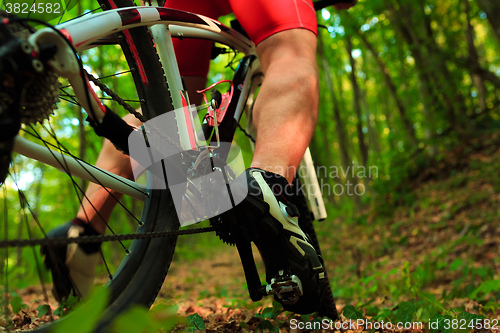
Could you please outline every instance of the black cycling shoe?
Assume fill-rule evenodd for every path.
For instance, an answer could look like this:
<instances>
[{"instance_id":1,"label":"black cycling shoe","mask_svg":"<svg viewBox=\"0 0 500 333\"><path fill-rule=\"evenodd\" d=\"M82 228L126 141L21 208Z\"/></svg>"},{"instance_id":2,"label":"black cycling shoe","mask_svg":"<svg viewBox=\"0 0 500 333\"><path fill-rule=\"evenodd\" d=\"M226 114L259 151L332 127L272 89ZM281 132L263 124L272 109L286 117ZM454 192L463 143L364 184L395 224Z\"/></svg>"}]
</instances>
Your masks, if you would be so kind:
<instances>
[{"instance_id":1,"label":"black cycling shoe","mask_svg":"<svg viewBox=\"0 0 500 333\"><path fill-rule=\"evenodd\" d=\"M70 244L65 244L45 245L41 247L41 251L45 266L50 270L53 281L53 294L57 301L61 302L63 299L67 299L71 294L82 297L86 297L92 288L94 279L95 269L99 260L100 243L86 243L80 244L72 243ZM52 230L47 233L47 238L56 238L86 236L98 235L99 234L88 224L76 218L71 221Z\"/></svg>"},{"instance_id":2,"label":"black cycling shoe","mask_svg":"<svg viewBox=\"0 0 500 333\"><path fill-rule=\"evenodd\" d=\"M291 192L292 188L283 176L256 168L246 169L246 174L239 177L230 186L233 197L242 197L248 187L248 193L243 201L232 210L223 214L221 219L228 223L234 234L239 240L254 242L258 249L264 262L266 271L266 279L269 284L266 288L265 294L274 294L274 298L281 303L284 309L290 311L301 314L308 314L318 311L321 304L326 281L321 258L317 254L307 235L302 231L298 224L299 211L290 200L293 196Z\"/></svg>"}]
</instances>

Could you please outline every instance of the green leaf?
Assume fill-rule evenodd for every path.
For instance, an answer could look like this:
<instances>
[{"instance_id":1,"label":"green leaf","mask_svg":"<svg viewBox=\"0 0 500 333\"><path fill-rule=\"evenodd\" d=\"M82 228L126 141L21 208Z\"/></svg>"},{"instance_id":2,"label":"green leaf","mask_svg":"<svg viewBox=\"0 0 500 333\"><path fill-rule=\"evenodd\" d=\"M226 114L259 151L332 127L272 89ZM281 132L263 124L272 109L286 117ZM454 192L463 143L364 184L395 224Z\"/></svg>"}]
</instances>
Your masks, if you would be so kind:
<instances>
[{"instance_id":1,"label":"green leaf","mask_svg":"<svg viewBox=\"0 0 500 333\"><path fill-rule=\"evenodd\" d=\"M268 320L264 320L257 325L256 330L257 332L260 331L264 332L265 330L269 330L269 332L275 333L279 333L279 328L274 326L272 322Z\"/></svg>"},{"instance_id":2,"label":"green leaf","mask_svg":"<svg viewBox=\"0 0 500 333\"><path fill-rule=\"evenodd\" d=\"M500 302L490 301L488 302L482 306L482 310L486 312L493 312L496 310L500 309Z\"/></svg>"},{"instance_id":3,"label":"green leaf","mask_svg":"<svg viewBox=\"0 0 500 333\"><path fill-rule=\"evenodd\" d=\"M269 307L262 309L261 313L256 315L257 318L261 318L266 319L273 318L273 308Z\"/></svg>"},{"instance_id":4,"label":"green leaf","mask_svg":"<svg viewBox=\"0 0 500 333\"><path fill-rule=\"evenodd\" d=\"M374 316L373 316L372 320L375 321L379 321L383 320L388 319L391 313L391 309L386 307L385 307L381 309L380 309L378 313Z\"/></svg>"},{"instance_id":5,"label":"green leaf","mask_svg":"<svg viewBox=\"0 0 500 333\"><path fill-rule=\"evenodd\" d=\"M432 318L429 323L429 327L433 333L448 333L453 331L453 330L451 326L451 321L452 317L448 315L444 316L439 314Z\"/></svg>"},{"instance_id":6,"label":"green leaf","mask_svg":"<svg viewBox=\"0 0 500 333\"><path fill-rule=\"evenodd\" d=\"M432 318L429 322L429 329L430 329L432 333L436 333L440 332L439 325L440 321L442 321L443 317L442 315L436 315L436 316Z\"/></svg>"},{"instance_id":7,"label":"green leaf","mask_svg":"<svg viewBox=\"0 0 500 333\"><path fill-rule=\"evenodd\" d=\"M342 312L345 317L352 320L363 319L363 313L359 310L354 307L355 306L350 305L346 305L343 309Z\"/></svg>"},{"instance_id":8,"label":"green leaf","mask_svg":"<svg viewBox=\"0 0 500 333\"><path fill-rule=\"evenodd\" d=\"M375 316L382 311L380 309L377 305L371 305L367 307L361 307L365 309L365 312L367 316L371 317Z\"/></svg>"},{"instance_id":9,"label":"green leaf","mask_svg":"<svg viewBox=\"0 0 500 333\"><path fill-rule=\"evenodd\" d=\"M115 320L113 324L114 332L148 332L159 331L159 328L155 324L145 308L137 306L135 306L120 316Z\"/></svg>"},{"instance_id":10,"label":"green leaf","mask_svg":"<svg viewBox=\"0 0 500 333\"><path fill-rule=\"evenodd\" d=\"M476 315L474 315L465 311L464 311L460 313L459 313L457 317L458 322L460 326L458 330L457 328L457 332L467 332L471 331L471 328L475 327L475 319ZM460 327L464 327L461 330ZM465 319L465 324L464 322Z\"/></svg>"},{"instance_id":11,"label":"green leaf","mask_svg":"<svg viewBox=\"0 0 500 333\"><path fill-rule=\"evenodd\" d=\"M197 313L193 313L187 317L187 323L188 327L186 329L187 332L194 332L196 331L205 329L205 323L202 317Z\"/></svg>"},{"instance_id":12,"label":"green leaf","mask_svg":"<svg viewBox=\"0 0 500 333\"><path fill-rule=\"evenodd\" d=\"M274 311L279 311L280 313L284 311L282 304L275 300L273 300L272 306Z\"/></svg>"},{"instance_id":13,"label":"green leaf","mask_svg":"<svg viewBox=\"0 0 500 333\"><path fill-rule=\"evenodd\" d=\"M410 262L406 261L403 266L402 270L401 271L401 277L403 280L407 289L407 290L411 290L413 285L412 282L410 270Z\"/></svg>"},{"instance_id":14,"label":"green leaf","mask_svg":"<svg viewBox=\"0 0 500 333\"><path fill-rule=\"evenodd\" d=\"M63 319L58 322L56 333L64 333L68 332L77 333L88 333L93 332L95 327L103 312L107 304L108 298L108 290L102 286L94 289L91 295L85 303L78 307Z\"/></svg>"},{"instance_id":15,"label":"green leaf","mask_svg":"<svg viewBox=\"0 0 500 333\"><path fill-rule=\"evenodd\" d=\"M14 294L17 296L12 297L11 301L10 299L10 304L12 308L13 313L17 314L18 313L23 309L29 308L28 307L28 305L24 304L22 298L18 295L14 293L11 294L15 295Z\"/></svg>"},{"instance_id":16,"label":"green leaf","mask_svg":"<svg viewBox=\"0 0 500 333\"><path fill-rule=\"evenodd\" d=\"M463 319L467 320L467 321L472 319L473 315L472 314L465 311L462 312L458 314L457 319Z\"/></svg>"},{"instance_id":17,"label":"green leaf","mask_svg":"<svg viewBox=\"0 0 500 333\"><path fill-rule=\"evenodd\" d=\"M311 316L308 314L304 314L300 315L300 317L302 322L307 322L311 320Z\"/></svg>"},{"instance_id":18,"label":"green leaf","mask_svg":"<svg viewBox=\"0 0 500 333\"><path fill-rule=\"evenodd\" d=\"M389 277L391 275L395 275L399 272L399 268L395 268L390 271L384 274L383 277L385 279Z\"/></svg>"},{"instance_id":19,"label":"green leaf","mask_svg":"<svg viewBox=\"0 0 500 333\"><path fill-rule=\"evenodd\" d=\"M54 314L58 316L63 317L65 316L73 309L79 304L80 298L71 293L67 299L63 299L56 310L54 310Z\"/></svg>"},{"instance_id":20,"label":"green leaf","mask_svg":"<svg viewBox=\"0 0 500 333\"><path fill-rule=\"evenodd\" d=\"M458 268L463 264L463 261L460 259L458 258L454 260L451 264L449 268L451 271L455 271L459 269Z\"/></svg>"},{"instance_id":21,"label":"green leaf","mask_svg":"<svg viewBox=\"0 0 500 333\"><path fill-rule=\"evenodd\" d=\"M268 307L263 309L260 313L255 315L255 317L265 319L274 319L285 310L282 309L281 303L280 305L277 301L278 307L277 305L273 303L273 307Z\"/></svg>"},{"instance_id":22,"label":"green leaf","mask_svg":"<svg viewBox=\"0 0 500 333\"><path fill-rule=\"evenodd\" d=\"M474 270L474 273L484 280L488 277L489 273L489 269L486 267L479 267Z\"/></svg>"},{"instance_id":23,"label":"green leaf","mask_svg":"<svg viewBox=\"0 0 500 333\"><path fill-rule=\"evenodd\" d=\"M49 305L45 304L42 304L38 306L36 310L37 310L38 314L37 313L37 318L39 318L49 313L50 313L50 309L51 309Z\"/></svg>"},{"instance_id":24,"label":"green leaf","mask_svg":"<svg viewBox=\"0 0 500 333\"><path fill-rule=\"evenodd\" d=\"M62 317L63 313L64 312L62 307L61 306L60 304L59 307L55 309L53 313L54 313L54 315L61 317Z\"/></svg>"},{"instance_id":25,"label":"green leaf","mask_svg":"<svg viewBox=\"0 0 500 333\"><path fill-rule=\"evenodd\" d=\"M395 321L399 322L404 323L412 322L413 316L415 312L415 306L413 302L401 302L398 306L397 313L396 311Z\"/></svg>"},{"instance_id":26,"label":"green leaf","mask_svg":"<svg viewBox=\"0 0 500 333\"><path fill-rule=\"evenodd\" d=\"M183 317L180 317L177 313L179 307L170 305L161 302L157 302L148 312L152 317L154 321L159 323L159 328L164 330L168 332L178 323L184 322L187 320Z\"/></svg>"},{"instance_id":27,"label":"green leaf","mask_svg":"<svg viewBox=\"0 0 500 333\"><path fill-rule=\"evenodd\" d=\"M493 291L498 291L500 288L500 281L498 280L490 280L488 281L483 282L468 296L472 299L475 299L480 293L484 295L485 295Z\"/></svg>"}]
</instances>

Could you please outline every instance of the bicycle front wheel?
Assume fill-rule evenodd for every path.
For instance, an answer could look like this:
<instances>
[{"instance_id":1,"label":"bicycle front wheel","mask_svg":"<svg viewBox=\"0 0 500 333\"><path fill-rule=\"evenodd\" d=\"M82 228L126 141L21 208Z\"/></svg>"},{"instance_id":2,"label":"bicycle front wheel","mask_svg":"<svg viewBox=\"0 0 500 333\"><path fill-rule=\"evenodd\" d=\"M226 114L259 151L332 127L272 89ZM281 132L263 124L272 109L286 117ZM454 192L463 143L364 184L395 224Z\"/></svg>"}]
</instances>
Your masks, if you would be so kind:
<instances>
[{"instance_id":1,"label":"bicycle front wheel","mask_svg":"<svg viewBox=\"0 0 500 333\"><path fill-rule=\"evenodd\" d=\"M79 54L85 69L90 73L100 78L96 85L106 86L101 98L111 109L118 110L124 106L128 110L141 108L145 121L173 109L171 100L160 63L148 31L145 27L137 27L103 39L89 36L94 41L89 48ZM36 161L15 155L1 195L3 215L7 221L1 239L43 238L46 231L73 217L84 198L85 182L70 175L66 176ZM156 297L170 266L176 243L176 236L158 238L147 238L115 243L103 243L103 268L98 268L103 277L95 279L101 285L105 280L104 276L111 277L106 284L110 292L109 305L96 330L104 330L116 316L134 304L150 306ZM84 125L81 108L70 87L62 83L59 105L55 115L41 125L23 125L19 135L69 156L78 156L78 163L92 165L96 155L100 148L97 138L90 127ZM176 231L179 227L176 211L169 190L147 190L141 203L129 197L122 198L118 192L106 189L110 200L115 200L121 212L115 210L108 224L111 231L117 234ZM40 270L41 260L37 251L7 248L4 252L1 270L7 274L3 282L3 296L8 300L20 296L23 304L29 303L31 286L38 275L43 285L47 275ZM104 10L120 7L135 6L132 0L103 1L99 3ZM64 160L60 168L66 169ZM51 329L52 325L46 325L45 329ZM105 184L99 184L104 190Z\"/></svg>"}]
</instances>

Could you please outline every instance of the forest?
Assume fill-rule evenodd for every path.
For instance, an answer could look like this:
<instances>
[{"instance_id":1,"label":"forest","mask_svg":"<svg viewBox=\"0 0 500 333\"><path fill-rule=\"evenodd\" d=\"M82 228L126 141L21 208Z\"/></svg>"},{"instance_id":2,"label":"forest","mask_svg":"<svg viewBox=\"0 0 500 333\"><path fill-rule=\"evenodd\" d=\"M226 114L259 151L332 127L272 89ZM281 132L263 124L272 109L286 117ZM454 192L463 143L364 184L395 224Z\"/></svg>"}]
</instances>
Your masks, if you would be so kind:
<instances>
[{"instance_id":1,"label":"forest","mask_svg":"<svg viewBox=\"0 0 500 333\"><path fill-rule=\"evenodd\" d=\"M328 7L318 12L318 40L317 59L320 81L320 111L317 125L310 148L329 217L315 225L338 310L343 322L363 323L355 327L343 327L343 331L390 332L494 332L500 330L500 234L498 227L500 216L500 2L496 0L362 0L346 12ZM158 297L149 312L136 307L116 320L115 332L258 332L341 331L338 327L323 325L322 318L286 312L270 298L257 302L250 301L237 250L221 242L213 233L179 237L171 268ZM0 232L0 239L43 237L38 221L48 230L73 218L80 207L78 197L87 184L86 180L67 181L54 168L14 155L14 164L26 170L18 172L17 180L7 180L0 193L0 215L5 225ZM2 310L0 314L0 329L29 328L48 321L52 315L65 316L74 303L59 305L50 295L50 274L43 266L38 248L14 248L1 249ZM71 148L79 158L96 160L103 141L87 135L92 131L81 108L71 103L71 96L63 94L57 113L65 115L61 121L51 125L65 146ZM108 73L120 73L126 66L125 58L117 47L85 51L81 56L86 69L102 78ZM91 332L106 301L101 292L94 294L86 304L87 314L74 317L67 326L86 320L78 332ZM234 54L218 56L212 63L209 76L211 83L232 77ZM137 223L124 212L115 211L111 217L117 234L135 231ZM114 90L129 96L134 89L132 80L122 83L102 80ZM96 7L92 0L82 0L68 12L75 16ZM246 159L251 154L245 133L239 131L235 139ZM140 204L127 196L121 200L129 211L140 213ZM105 243L102 251L113 253L130 242L121 244ZM105 284L108 266L98 268L104 277L97 284ZM110 107L122 116L127 112L110 102ZM234 17L230 15L219 20L227 26ZM111 272L118 266L113 260L109 264ZM383 321L387 326L369 326Z\"/></svg>"}]
</instances>

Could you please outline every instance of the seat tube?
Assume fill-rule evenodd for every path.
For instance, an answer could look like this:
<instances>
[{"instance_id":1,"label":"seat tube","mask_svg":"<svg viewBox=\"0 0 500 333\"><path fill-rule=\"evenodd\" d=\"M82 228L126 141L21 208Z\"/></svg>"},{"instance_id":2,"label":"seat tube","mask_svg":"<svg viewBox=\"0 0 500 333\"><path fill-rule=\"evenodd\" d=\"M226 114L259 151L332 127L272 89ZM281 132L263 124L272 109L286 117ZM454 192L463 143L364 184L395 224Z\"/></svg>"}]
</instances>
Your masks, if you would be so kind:
<instances>
[{"instance_id":1,"label":"seat tube","mask_svg":"<svg viewBox=\"0 0 500 333\"><path fill-rule=\"evenodd\" d=\"M306 197L308 200L315 219L319 221L324 220L327 216L326 210L323 199L320 186L318 182L317 176L311 155L309 147L308 147L300 164L300 169L305 168L305 174L300 175L304 183L306 190Z\"/></svg>"},{"instance_id":2,"label":"seat tube","mask_svg":"<svg viewBox=\"0 0 500 333\"><path fill-rule=\"evenodd\" d=\"M175 54L170 30L164 24L158 24L151 27L150 30L152 34L160 62L163 68L165 77L170 91L173 105L175 110L181 110L188 107L189 103L188 98L183 86ZM188 112L185 116L183 112L176 111L176 116L181 146L185 149L193 148L192 138L190 134L192 131L190 118Z\"/></svg>"}]
</instances>

